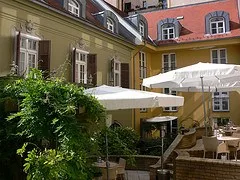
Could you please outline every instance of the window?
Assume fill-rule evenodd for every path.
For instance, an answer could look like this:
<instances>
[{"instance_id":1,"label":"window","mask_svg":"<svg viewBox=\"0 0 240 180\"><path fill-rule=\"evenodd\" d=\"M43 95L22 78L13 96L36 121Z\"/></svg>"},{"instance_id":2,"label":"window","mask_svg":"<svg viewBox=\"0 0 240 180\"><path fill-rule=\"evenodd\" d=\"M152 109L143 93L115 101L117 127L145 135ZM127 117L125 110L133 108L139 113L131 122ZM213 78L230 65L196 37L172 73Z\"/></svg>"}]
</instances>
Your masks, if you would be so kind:
<instances>
[{"instance_id":1,"label":"window","mask_svg":"<svg viewBox=\"0 0 240 180\"><path fill-rule=\"evenodd\" d=\"M176 69L176 57L175 53L172 53L168 54L163 54L163 58L162 63L163 72L168 72L168 71Z\"/></svg>"},{"instance_id":2,"label":"window","mask_svg":"<svg viewBox=\"0 0 240 180\"><path fill-rule=\"evenodd\" d=\"M210 13L205 16L205 33L208 34L220 34L225 33L230 31L230 22L229 13L228 13L224 11L215 11Z\"/></svg>"},{"instance_id":3,"label":"window","mask_svg":"<svg viewBox=\"0 0 240 180\"><path fill-rule=\"evenodd\" d=\"M212 18L210 21L211 34L216 34L225 33L224 23L224 19L221 17L214 17L216 18Z\"/></svg>"},{"instance_id":4,"label":"window","mask_svg":"<svg viewBox=\"0 0 240 180\"><path fill-rule=\"evenodd\" d=\"M127 3L125 3L124 6L125 6L124 11L127 12L131 10L131 2Z\"/></svg>"},{"instance_id":5,"label":"window","mask_svg":"<svg viewBox=\"0 0 240 180\"><path fill-rule=\"evenodd\" d=\"M145 91L147 91L147 88L141 84L140 86L140 90ZM140 112L147 112L147 108L140 108Z\"/></svg>"},{"instance_id":6,"label":"window","mask_svg":"<svg viewBox=\"0 0 240 180\"><path fill-rule=\"evenodd\" d=\"M87 58L88 52L83 51L79 50L76 50L76 64L75 69L76 67L75 71L76 75L75 73L75 79L76 77L75 82L78 83L87 84Z\"/></svg>"},{"instance_id":7,"label":"window","mask_svg":"<svg viewBox=\"0 0 240 180\"><path fill-rule=\"evenodd\" d=\"M118 61L114 60L114 67L113 76L114 80L113 78L114 82L114 86L121 86L121 63Z\"/></svg>"},{"instance_id":8,"label":"window","mask_svg":"<svg viewBox=\"0 0 240 180\"><path fill-rule=\"evenodd\" d=\"M216 63L225 64L227 63L227 55L225 47L224 49L215 49L211 50L211 53L212 63Z\"/></svg>"},{"instance_id":9,"label":"window","mask_svg":"<svg viewBox=\"0 0 240 180\"><path fill-rule=\"evenodd\" d=\"M173 91L168 88L164 88L163 91L164 89L164 94L173 95L175 95L176 97L177 93L176 91ZM177 107L164 107L163 110L166 111L177 111Z\"/></svg>"},{"instance_id":10,"label":"window","mask_svg":"<svg viewBox=\"0 0 240 180\"><path fill-rule=\"evenodd\" d=\"M112 19L108 18L107 19L107 29L111 31L112 32L114 32L114 23Z\"/></svg>"},{"instance_id":11,"label":"window","mask_svg":"<svg viewBox=\"0 0 240 180\"><path fill-rule=\"evenodd\" d=\"M159 21L159 23L157 25L157 29L158 29L157 33L158 40L165 40L178 38L180 35L181 29L182 27L178 20L175 18L166 18L166 19Z\"/></svg>"},{"instance_id":12,"label":"window","mask_svg":"<svg viewBox=\"0 0 240 180\"><path fill-rule=\"evenodd\" d=\"M214 125L215 127L220 126L224 126L228 125L230 121L229 118L223 117L213 117L214 123Z\"/></svg>"},{"instance_id":13,"label":"window","mask_svg":"<svg viewBox=\"0 0 240 180\"><path fill-rule=\"evenodd\" d=\"M145 27L143 22L140 22L139 25L139 31L142 37L143 35L144 37L145 30L144 32Z\"/></svg>"},{"instance_id":14,"label":"window","mask_svg":"<svg viewBox=\"0 0 240 180\"><path fill-rule=\"evenodd\" d=\"M38 39L27 35L21 35L20 44L20 52L19 63L19 67L18 71L19 75L21 75L26 76L31 68L37 68L38 62L37 64L38 50Z\"/></svg>"},{"instance_id":15,"label":"window","mask_svg":"<svg viewBox=\"0 0 240 180\"><path fill-rule=\"evenodd\" d=\"M143 79L147 77L147 67L146 56L144 52L139 52L139 58L140 72L139 71L140 75L140 79Z\"/></svg>"},{"instance_id":16,"label":"window","mask_svg":"<svg viewBox=\"0 0 240 180\"><path fill-rule=\"evenodd\" d=\"M68 3L68 11L75 15L79 17L80 15L80 6L78 2L74 0L69 0Z\"/></svg>"},{"instance_id":17,"label":"window","mask_svg":"<svg viewBox=\"0 0 240 180\"><path fill-rule=\"evenodd\" d=\"M229 111L229 93L227 92L214 92L213 95L213 111ZM226 64L227 62L226 49L214 49L210 51L212 52L211 53L212 63L217 63Z\"/></svg>"},{"instance_id":18,"label":"window","mask_svg":"<svg viewBox=\"0 0 240 180\"><path fill-rule=\"evenodd\" d=\"M213 95L213 111L229 111L229 93L227 92L214 92Z\"/></svg>"},{"instance_id":19,"label":"window","mask_svg":"<svg viewBox=\"0 0 240 180\"><path fill-rule=\"evenodd\" d=\"M147 2L145 1L143 1L143 8L147 8Z\"/></svg>"},{"instance_id":20,"label":"window","mask_svg":"<svg viewBox=\"0 0 240 180\"><path fill-rule=\"evenodd\" d=\"M162 39L164 40L171 39L175 38L174 30L174 26L171 24L165 24L164 26L163 24L162 31Z\"/></svg>"}]
</instances>

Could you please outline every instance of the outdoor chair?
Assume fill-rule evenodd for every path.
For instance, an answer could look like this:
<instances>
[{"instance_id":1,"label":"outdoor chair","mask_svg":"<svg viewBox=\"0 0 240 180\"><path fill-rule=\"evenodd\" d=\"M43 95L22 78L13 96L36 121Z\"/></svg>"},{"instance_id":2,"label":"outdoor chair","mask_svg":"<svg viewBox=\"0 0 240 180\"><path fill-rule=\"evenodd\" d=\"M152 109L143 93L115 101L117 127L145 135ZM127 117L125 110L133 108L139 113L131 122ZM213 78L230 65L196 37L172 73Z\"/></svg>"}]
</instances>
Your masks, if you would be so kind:
<instances>
[{"instance_id":1,"label":"outdoor chair","mask_svg":"<svg viewBox=\"0 0 240 180\"><path fill-rule=\"evenodd\" d=\"M122 158L120 158L119 161L117 169L117 173L118 179L125 180L126 178L126 173L125 169L126 165L126 160Z\"/></svg>"},{"instance_id":2,"label":"outdoor chair","mask_svg":"<svg viewBox=\"0 0 240 180\"><path fill-rule=\"evenodd\" d=\"M219 144L217 148L216 157L217 160L219 154L226 154L227 158L228 159L229 159L229 155L230 153L227 143L223 142Z\"/></svg>"},{"instance_id":3,"label":"outdoor chair","mask_svg":"<svg viewBox=\"0 0 240 180\"><path fill-rule=\"evenodd\" d=\"M202 136L202 139L204 147L204 151L203 158L205 158L206 154L206 152L211 152L213 153L213 157L214 159L214 155L215 151L217 153L218 146L219 144L216 136L209 137L205 136Z\"/></svg>"},{"instance_id":4,"label":"outdoor chair","mask_svg":"<svg viewBox=\"0 0 240 180\"><path fill-rule=\"evenodd\" d=\"M117 178L117 166L115 167L109 167L108 170L108 175L109 179L107 179L107 168L105 167L106 168L101 168L102 174L102 180L116 180Z\"/></svg>"},{"instance_id":5,"label":"outdoor chair","mask_svg":"<svg viewBox=\"0 0 240 180\"><path fill-rule=\"evenodd\" d=\"M240 149L240 141L238 140L231 140L233 141L228 141L228 147L230 151L230 152L234 152L234 157L237 162L237 153ZM237 137L240 138L240 133L233 133L232 135L233 137Z\"/></svg>"}]
</instances>

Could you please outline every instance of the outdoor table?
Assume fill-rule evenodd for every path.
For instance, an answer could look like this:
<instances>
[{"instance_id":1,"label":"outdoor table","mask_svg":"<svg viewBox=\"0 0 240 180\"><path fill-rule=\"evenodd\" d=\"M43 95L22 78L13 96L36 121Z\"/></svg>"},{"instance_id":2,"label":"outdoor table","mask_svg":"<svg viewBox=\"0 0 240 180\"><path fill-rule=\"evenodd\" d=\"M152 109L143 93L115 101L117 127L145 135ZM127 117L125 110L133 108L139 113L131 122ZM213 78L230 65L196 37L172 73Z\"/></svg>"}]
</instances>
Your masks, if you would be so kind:
<instances>
[{"instance_id":1,"label":"outdoor table","mask_svg":"<svg viewBox=\"0 0 240 180\"><path fill-rule=\"evenodd\" d=\"M93 165L100 168L106 168L106 161L101 161L103 162L94 162L94 164ZM109 167L113 167L118 166L118 163L114 162L108 161L109 165Z\"/></svg>"},{"instance_id":2,"label":"outdoor table","mask_svg":"<svg viewBox=\"0 0 240 180\"><path fill-rule=\"evenodd\" d=\"M216 138L220 141L229 141L236 140L240 140L240 138L231 136L221 136L220 138L220 136Z\"/></svg>"}]
</instances>

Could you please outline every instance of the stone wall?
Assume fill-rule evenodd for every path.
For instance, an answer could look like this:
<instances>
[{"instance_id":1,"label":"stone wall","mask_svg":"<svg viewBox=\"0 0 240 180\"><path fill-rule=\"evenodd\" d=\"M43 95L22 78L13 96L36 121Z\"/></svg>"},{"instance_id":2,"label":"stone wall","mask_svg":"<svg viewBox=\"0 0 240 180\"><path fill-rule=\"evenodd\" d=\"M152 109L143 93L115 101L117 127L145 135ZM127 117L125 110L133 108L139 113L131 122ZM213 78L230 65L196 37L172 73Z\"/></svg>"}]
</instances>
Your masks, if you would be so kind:
<instances>
[{"instance_id":1,"label":"stone wall","mask_svg":"<svg viewBox=\"0 0 240 180\"><path fill-rule=\"evenodd\" d=\"M149 169L150 165L155 164L159 161L160 157L161 156L156 156L140 155L134 155L135 161L132 165L129 161L127 161L126 168L128 170L136 170L149 171ZM112 155L110 157L109 155L109 160L114 162L118 162L118 161L120 157L120 156L116 156ZM129 158L125 156L121 156L121 157L125 159L127 159Z\"/></svg>"},{"instance_id":2,"label":"stone wall","mask_svg":"<svg viewBox=\"0 0 240 180\"><path fill-rule=\"evenodd\" d=\"M175 176L176 180L212 180L216 179L219 180L223 180L240 179L240 163L235 161L231 161L227 160L225 161L217 159L198 158L194 157L186 157L180 156L176 158L175 163Z\"/></svg>"}]
</instances>

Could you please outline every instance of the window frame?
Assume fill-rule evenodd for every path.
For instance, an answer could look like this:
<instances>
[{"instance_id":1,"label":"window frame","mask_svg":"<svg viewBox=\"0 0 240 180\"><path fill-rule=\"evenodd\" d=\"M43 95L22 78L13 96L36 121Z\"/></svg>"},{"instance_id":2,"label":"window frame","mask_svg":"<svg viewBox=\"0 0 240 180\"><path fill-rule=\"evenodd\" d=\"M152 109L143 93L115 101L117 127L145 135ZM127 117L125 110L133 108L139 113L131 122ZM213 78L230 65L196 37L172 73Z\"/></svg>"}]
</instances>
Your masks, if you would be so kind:
<instances>
[{"instance_id":1,"label":"window frame","mask_svg":"<svg viewBox=\"0 0 240 180\"><path fill-rule=\"evenodd\" d=\"M229 92L213 92L212 95L212 110L215 112L224 112L229 111L230 107L230 105L229 98L230 100ZM225 48L220 48L216 49L211 49L210 54L211 52L211 62L214 63L218 63L218 64L220 63L225 64L223 63L227 64L227 49ZM228 107L227 109L223 109L224 104L222 103L226 102L226 101L222 101L225 99L223 98L227 98L227 106ZM224 58L225 62L222 61L221 54L221 50L224 50L224 54L225 56ZM215 59L217 60L214 60L213 55L213 51L216 51L217 53L217 57ZM215 93L219 93L219 96L215 95ZM224 96L223 93L226 93L227 95L228 96ZM214 107L219 106L219 109L217 109ZM217 106L216 103L219 103Z\"/></svg>"},{"instance_id":2,"label":"window frame","mask_svg":"<svg viewBox=\"0 0 240 180\"><path fill-rule=\"evenodd\" d=\"M172 70L175 70L177 66L176 53L163 53L162 56L162 70L164 73ZM168 56L168 67L169 68L165 69L165 61L164 56ZM173 68L172 65L172 58L171 60L172 56L170 55L174 55L174 62L175 66Z\"/></svg>"},{"instance_id":3,"label":"window frame","mask_svg":"<svg viewBox=\"0 0 240 180\"><path fill-rule=\"evenodd\" d=\"M167 24L168 23L162 25L162 40L166 40L173 39L176 37L175 30L175 26L172 24L169 23ZM174 32L171 33L168 31L172 30ZM165 26L170 26L168 27L163 27ZM163 32L166 31L167 31L167 33ZM172 37L169 36L173 35L172 36ZM164 37L167 36L167 38Z\"/></svg>"},{"instance_id":4,"label":"window frame","mask_svg":"<svg viewBox=\"0 0 240 180\"><path fill-rule=\"evenodd\" d=\"M145 23L142 21L140 21L139 24L139 31L140 35L144 37L145 35Z\"/></svg>"},{"instance_id":5,"label":"window frame","mask_svg":"<svg viewBox=\"0 0 240 180\"><path fill-rule=\"evenodd\" d=\"M214 35L227 33L231 31L230 26L230 17L228 12L222 11L215 11L208 13L205 17L205 34L208 35ZM212 19L214 18L218 19L219 18L223 18L222 20L224 21L223 28L224 28L224 32L222 33L212 34L211 25L211 19Z\"/></svg>"},{"instance_id":6,"label":"window frame","mask_svg":"<svg viewBox=\"0 0 240 180\"><path fill-rule=\"evenodd\" d=\"M230 99L229 92L213 92L212 95L212 107L214 112L228 112L230 108L230 104L229 99ZM222 108L224 107L224 102L226 103L227 101L227 109ZM219 106L219 109L216 109L215 106ZM219 93L219 95L215 95L215 93ZM215 104L218 103L220 104Z\"/></svg>"},{"instance_id":7,"label":"window frame","mask_svg":"<svg viewBox=\"0 0 240 180\"><path fill-rule=\"evenodd\" d=\"M163 111L166 112L177 112L178 111L178 107L176 106L171 106L167 107L163 107ZM177 95L177 91L174 91L169 88L163 88L163 93L165 94L172 95L176 96ZM168 89L168 93L164 92Z\"/></svg>"},{"instance_id":8,"label":"window frame","mask_svg":"<svg viewBox=\"0 0 240 180\"><path fill-rule=\"evenodd\" d=\"M108 22L106 22L107 26L107 29L112 32L114 33L114 31L115 25L114 20L113 20L109 17L108 16L106 21Z\"/></svg>"},{"instance_id":9,"label":"window frame","mask_svg":"<svg viewBox=\"0 0 240 180\"><path fill-rule=\"evenodd\" d=\"M147 64L146 53L141 51L139 53L139 75L140 79L143 79L147 77Z\"/></svg>"},{"instance_id":10,"label":"window frame","mask_svg":"<svg viewBox=\"0 0 240 180\"><path fill-rule=\"evenodd\" d=\"M218 63L224 64L221 60L223 58L219 57L221 56L221 50L224 50L225 52L225 63L226 65L228 63L227 58L227 49L225 48L219 48L217 49L211 49L210 54L211 52L210 56L211 54L211 61L212 63L216 63L220 64ZM216 57L217 61L218 62L214 62L213 58L214 60L213 55L213 51L217 51L217 59Z\"/></svg>"},{"instance_id":11,"label":"window frame","mask_svg":"<svg viewBox=\"0 0 240 180\"><path fill-rule=\"evenodd\" d=\"M18 71L18 75L26 77L29 72L30 68L38 68L38 63L39 45L39 41L42 40L38 37L27 34L22 34L21 32L20 39L20 44L19 49L20 53L19 58ZM35 57L35 67L29 67L29 55L34 55ZM29 49L29 40L37 42L36 43L35 47L36 46L35 50L33 49ZM22 47L23 38L24 39L26 40L25 47ZM23 52L25 55L24 61L23 59L22 61L21 55ZM16 32L16 37L18 33L19 32ZM23 65L20 64L24 63L23 64ZM22 71L19 70L22 69Z\"/></svg>"},{"instance_id":12,"label":"window frame","mask_svg":"<svg viewBox=\"0 0 240 180\"><path fill-rule=\"evenodd\" d=\"M226 33L225 26L225 21L223 17L213 17L209 20L210 22L210 33L213 35L219 34L223 34ZM215 23L216 27L215 30L216 28L216 33L213 33L213 29L215 29L211 26L214 25ZM214 19L218 19L216 18L220 18L223 20L219 21L221 20L211 21ZM221 23L224 25L221 27L219 27L220 22ZM222 28L222 31L224 32L219 32L220 29L218 28Z\"/></svg>"},{"instance_id":13,"label":"window frame","mask_svg":"<svg viewBox=\"0 0 240 180\"><path fill-rule=\"evenodd\" d=\"M113 67L114 65L113 70L113 78L114 86L118 86L121 87L121 62L119 60L115 60L114 58L114 63ZM119 69L117 71L116 67L118 67L116 65L118 64ZM118 75L118 79L117 80L116 75Z\"/></svg>"},{"instance_id":14,"label":"window frame","mask_svg":"<svg viewBox=\"0 0 240 180\"><path fill-rule=\"evenodd\" d=\"M80 17L80 15L81 7L80 9L81 6L77 0L68 0L68 11L74 15L78 17ZM77 14L75 11L73 10L77 10ZM70 8L71 6L71 10Z\"/></svg>"},{"instance_id":15,"label":"window frame","mask_svg":"<svg viewBox=\"0 0 240 180\"><path fill-rule=\"evenodd\" d=\"M75 81L76 83L87 84L87 80L88 80L87 74L88 66L87 67L88 61L88 56L89 52L83 50L77 49L76 50L75 65L78 70L77 78L75 78ZM81 59L84 54L85 61L82 61ZM83 72L81 70L81 66L85 67L84 68ZM82 73L83 73L83 77L82 79L81 74ZM75 71L76 73L76 68Z\"/></svg>"}]
</instances>

